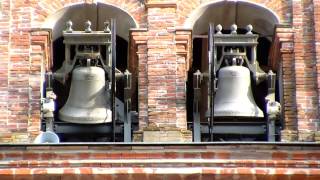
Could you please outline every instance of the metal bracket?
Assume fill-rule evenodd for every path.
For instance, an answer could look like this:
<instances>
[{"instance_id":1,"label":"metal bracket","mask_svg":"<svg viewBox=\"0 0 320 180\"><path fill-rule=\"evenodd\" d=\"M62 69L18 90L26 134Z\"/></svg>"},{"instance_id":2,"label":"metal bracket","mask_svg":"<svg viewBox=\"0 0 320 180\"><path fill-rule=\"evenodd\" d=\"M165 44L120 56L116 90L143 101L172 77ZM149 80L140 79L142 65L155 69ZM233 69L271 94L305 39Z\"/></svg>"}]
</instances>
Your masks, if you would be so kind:
<instances>
[{"instance_id":1,"label":"metal bracket","mask_svg":"<svg viewBox=\"0 0 320 180\"><path fill-rule=\"evenodd\" d=\"M268 73L267 77L268 81L268 94L265 99L266 103L267 120L268 136L268 141L274 142L276 138L275 122L279 116L281 112L281 106L279 102L275 101L275 88L276 78L276 74L274 73L270 70Z\"/></svg>"},{"instance_id":2,"label":"metal bracket","mask_svg":"<svg viewBox=\"0 0 320 180\"><path fill-rule=\"evenodd\" d=\"M131 89L132 75L127 69L124 73L124 142L131 142L131 110L130 112L131 106Z\"/></svg>"},{"instance_id":3,"label":"metal bracket","mask_svg":"<svg viewBox=\"0 0 320 180\"><path fill-rule=\"evenodd\" d=\"M194 91L193 108L193 141L196 142L201 142L201 131L200 118L199 103L201 95L201 89L200 87L202 79L202 75L200 71L198 69L193 75L193 87Z\"/></svg>"}]
</instances>

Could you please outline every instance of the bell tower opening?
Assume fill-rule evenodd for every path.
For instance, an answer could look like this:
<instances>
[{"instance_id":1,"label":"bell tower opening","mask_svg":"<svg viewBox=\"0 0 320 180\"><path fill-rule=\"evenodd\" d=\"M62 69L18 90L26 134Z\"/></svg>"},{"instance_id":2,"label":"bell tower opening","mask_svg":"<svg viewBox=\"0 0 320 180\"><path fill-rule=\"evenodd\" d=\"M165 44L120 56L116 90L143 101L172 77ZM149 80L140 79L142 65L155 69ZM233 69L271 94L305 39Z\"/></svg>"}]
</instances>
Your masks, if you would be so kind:
<instances>
[{"instance_id":1,"label":"bell tower opening","mask_svg":"<svg viewBox=\"0 0 320 180\"><path fill-rule=\"evenodd\" d=\"M87 28L84 22L89 21L92 32L104 31L105 23L111 19L115 19L116 24L115 28L116 32L115 40L116 44L115 48L116 54L116 63L115 65L116 71L125 72L128 66L128 59L129 29L138 27L135 21L127 12L114 6L101 3L97 3L95 4L79 4L64 8L49 17L44 24L43 27L52 29L52 36L53 47L52 51L53 63L51 71L54 73L62 67L65 60L66 46L64 42L63 30L66 30L66 22L72 22L72 29L79 31L83 31ZM69 96L74 73L69 73L70 77L66 78L66 82L63 84L54 79L52 85L53 91L56 95L54 117L54 130L59 136L61 142L95 142L118 141L124 141L124 136L122 133L110 132L110 127L107 127L100 123L88 125L75 123L66 122L61 120L61 109L65 106ZM121 112L115 112L115 124L125 117L121 110L124 110L124 89L125 83L122 79L113 84L116 84L115 103L116 109L120 109ZM76 53L79 49L75 48L77 46L71 46L70 52L71 52L70 56L74 57ZM101 57L105 59L108 56L107 51L101 51ZM107 78L109 76L106 72L106 81L113 81ZM92 76L98 75L97 70L94 70L96 74L89 74ZM99 48L108 49L106 46L99 46ZM116 134L116 138L112 138L112 133ZM86 47L79 46L81 50ZM91 60L91 64L96 62ZM75 64L75 66L83 66Z\"/></svg>"},{"instance_id":2,"label":"bell tower opening","mask_svg":"<svg viewBox=\"0 0 320 180\"><path fill-rule=\"evenodd\" d=\"M271 70L277 74L277 69L272 69L268 61L275 25L279 23L279 18L269 9L253 3L238 1L219 1L221 2L209 3L198 8L190 17L185 25L193 29L193 62L188 74L187 93L187 97L193 97L187 99L187 116L189 124L194 133L194 141L263 141L278 140L281 126L281 120L275 121L275 134L271 139L268 135L268 131L266 99L268 95L268 80L266 80L256 83L252 71L250 74L250 83L254 104L263 111L264 120L264 124L259 125L254 125L249 118L239 121L239 114L231 118L221 117L216 113L222 111L216 101L221 101L221 98L216 95L222 96L220 91L218 95L215 90L213 100L215 105L211 113L217 116L210 120L210 92L212 88L209 87L210 75L207 74L210 72L210 47L209 24L214 23L214 34L219 33L232 36L232 25L237 25L236 33L240 35L244 35L248 32L247 25L252 25L253 29L251 32L257 36L256 59L259 67L263 72L267 73ZM194 89L195 75L198 69L201 73L201 80L209 81L199 84L199 91ZM221 73L219 68L216 75L217 81L216 87L220 88L223 80L226 84L228 80L220 77ZM280 103L278 80L276 80L275 87L275 101ZM221 57L222 48L218 46L214 50L216 54L211 56ZM199 111L199 125L195 125L195 111ZM201 94L198 98L199 103L196 108L194 103L195 97ZM230 95L224 95L224 101L231 101ZM233 88L238 88L242 85L227 86ZM252 58L250 53L245 54L248 59ZM218 25L223 29L217 30ZM222 63L220 68L227 65ZM195 133L199 129L200 134ZM257 123L259 118L255 118ZM249 50L247 45L246 52ZM250 123L241 123L246 121ZM241 108L240 103L238 108Z\"/></svg>"}]
</instances>

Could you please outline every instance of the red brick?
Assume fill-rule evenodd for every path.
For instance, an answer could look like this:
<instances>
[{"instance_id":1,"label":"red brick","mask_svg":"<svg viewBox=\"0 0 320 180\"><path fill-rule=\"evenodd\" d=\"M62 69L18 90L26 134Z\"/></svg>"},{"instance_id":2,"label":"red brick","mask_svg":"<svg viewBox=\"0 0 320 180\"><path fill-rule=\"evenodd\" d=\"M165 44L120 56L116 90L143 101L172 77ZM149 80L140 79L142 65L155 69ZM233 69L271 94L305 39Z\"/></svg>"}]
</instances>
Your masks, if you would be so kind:
<instances>
[{"instance_id":1,"label":"red brick","mask_svg":"<svg viewBox=\"0 0 320 180\"><path fill-rule=\"evenodd\" d=\"M89 159L90 158L90 154L88 153L77 153L78 157L78 159Z\"/></svg>"},{"instance_id":2,"label":"red brick","mask_svg":"<svg viewBox=\"0 0 320 180\"><path fill-rule=\"evenodd\" d=\"M36 168L38 169L33 169L32 174L35 175L40 175L47 174L47 169L45 168Z\"/></svg>"},{"instance_id":3,"label":"red brick","mask_svg":"<svg viewBox=\"0 0 320 180\"><path fill-rule=\"evenodd\" d=\"M194 158L192 159L197 158L199 157L199 154L194 152L190 153L183 153L183 157L186 158Z\"/></svg>"},{"instance_id":4,"label":"red brick","mask_svg":"<svg viewBox=\"0 0 320 180\"><path fill-rule=\"evenodd\" d=\"M3 175L13 175L14 174L14 170L12 169L0 169L0 173L1 177Z\"/></svg>"},{"instance_id":5,"label":"red brick","mask_svg":"<svg viewBox=\"0 0 320 180\"><path fill-rule=\"evenodd\" d=\"M309 153L307 154L308 158L308 159L319 160L320 160L320 153L315 152L313 153Z\"/></svg>"},{"instance_id":6,"label":"red brick","mask_svg":"<svg viewBox=\"0 0 320 180\"><path fill-rule=\"evenodd\" d=\"M33 176L31 175L17 175L13 178L16 180L33 180Z\"/></svg>"},{"instance_id":7,"label":"red brick","mask_svg":"<svg viewBox=\"0 0 320 180\"><path fill-rule=\"evenodd\" d=\"M148 156L150 159L160 159L164 157L164 154L162 153L149 153Z\"/></svg>"},{"instance_id":8,"label":"red brick","mask_svg":"<svg viewBox=\"0 0 320 180\"><path fill-rule=\"evenodd\" d=\"M147 174L132 174L131 176L131 180L148 180L149 178Z\"/></svg>"},{"instance_id":9,"label":"red brick","mask_svg":"<svg viewBox=\"0 0 320 180\"><path fill-rule=\"evenodd\" d=\"M15 174L18 175L30 175L32 173L31 169L27 168L17 168L19 169L15 169Z\"/></svg>"},{"instance_id":10,"label":"red brick","mask_svg":"<svg viewBox=\"0 0 320 180\"><path fill-rule=\"evenodd\" d=\"M183 180L183 176L182 178L181 175L175 174L171 174L169 175L165 175L166 180Z\"/></svg>"},{"instance_id":11,"label":"red brick","mask_svg":"<svg viewBox=\"0 0 320 180\"><path fill-rule=\"evenodd\" d=\"M215 175L213 174L202 174L201 176L201 180L215 180Z\"/></svg>"},{"instance_id":12,"label":"red brick","mask_svg":"<svg viewBox=\"0 0 320 180\"><path fill-rule=\"evenodd\" d=\"M298 180L307 179L307 175L305 174L294 174L291 176L291 180Z\"/></svg>"},{"instance_id":13,"label":"red brick","mask_svg":"<svg viewBox=\"0 0 320 180\"><path fill-rule=\"evenodd\" d=\"M118 175L114 175L113 180L126 180L130 179L130 175L128 174L116 174Z\"/></svg>"},{"instance_id":14,"label":"red brick","mask_svg":"<svg viewBox=\"0 0 320 180\"><path fill-rule=\"evenodd\" d=\"M92 174L92 169L87 167L81 167L79 168L80 174Z\"/></svg>"},{"instance_id":15,"label":"red brick","mask_svg":"<svg viewBox=\"0 0 320 180\"><path fill-rule=\"evenodd\" d=\"M215 157L215 153L213 152L202 152L201 154L201 158L206 159L213 159Z\"/></svg>"},{"instance_id":16,"label":"red brick","mask_svg":"<svg viewBox=\"0 0 320 180\"><path fill-rule=\"evenodd\" d=\"M201 175L199 174L192 174L188 175L183 175L182 178L184 180L200 180L201 179Z\"/></svg>"},{"instance_id":17,"label":"red brick","mask_svg":"<svg viewBox=\"0 0 320 180\"><path fill-rule=\"evenodd\" d=\"M23 153L22 156L24 160L35 160L39 159L39 154L37 153Z\"/></svg>"},{"instance_id":18,"label":"red brick","mask_svg":"<svg viewBox=\"0 0 320 180\"><path fill-rule=\"evenodd\" d=\"M81 175L75 174L72 175L68 174L67 175L63 175L61 176L61 180L76 180L80 179Z\"/></svg>"},{"instance_id":19,"label":"red brick","mask_svg":"<svg viewBox=\"0 0 320 180\"><path fill-rule=\"evenodd\" d=\"M272 155L272 159L278 160L283 159L287 159L288 158L288 154L285 152L273 152Z\"/></svg>"},{"instance_id":20,"label":"red brick","mask_svg":"<svg viewBox=\"0 0 320 180\"><path fill-rule=\"evenodd\" d=\"M57 157L57 155L53 153L41 153L40 155L40 159L45 160L49 160L53 159Z\"/></svg>"},{"instance_id":21,"label":"red brick","mask_svg":"<svg viewBox=\"0 0 320 180\"><path fill-rule=\"evenodd\" d=\"M98 174L100 175L95 175L93 176L93 180L113 180L113 176L112 178L113 175L112 175Z\"/></svg>"},{"instance_id":22,"label":"red brick","mask_svg":"<svg viewBox=\"0 0 320 180\"><path fill-rule=\"evenodd\" d=\"M293 153L292 155L292 159L295 160L306 160L307 158L307 154L303 153Z\"/></svg>"},{"instance_id":23,"label":"red brick","mask_svg":"<svg viewBox=\"0 0 320 180\"><path fill-rule=\"evenodd\" d=\"M59 175L33 175L33 180L49 180L47 179L52 180L61 180L61 176Z\"/></svg>"},{"instance_id":24,"label":"red brick","mask_svg":"<svg viewBox=\"0 0 320 180\"><path fill-rule=\"evenodd\" d=\"M224 152L219 152L215 153L215 158L220 159L229 159L230 157L230 153Z\"/></svg>"},{"instance_id":25,"label":"red brick","mask_svg":"<svg viewBox=\"0 0 320 180\"><path fill-rule=\"evenodd\" d=\"M73 168L64 168L63 170L63 174L76 174L76 170Z\"/></svg>"}]
</instances>

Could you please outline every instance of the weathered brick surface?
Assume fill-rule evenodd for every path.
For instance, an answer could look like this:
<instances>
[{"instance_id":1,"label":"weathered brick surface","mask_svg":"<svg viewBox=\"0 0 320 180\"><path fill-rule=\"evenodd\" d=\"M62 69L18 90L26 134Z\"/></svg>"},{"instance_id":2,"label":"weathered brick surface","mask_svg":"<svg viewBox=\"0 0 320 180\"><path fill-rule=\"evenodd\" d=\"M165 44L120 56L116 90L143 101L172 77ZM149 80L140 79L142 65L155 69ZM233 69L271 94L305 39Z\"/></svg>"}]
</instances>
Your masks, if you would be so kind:
<instances>
[{"instance_id":1,"label":"weathered brick surface","mask_svg":"<svg viewBox=\"0 0 320 180\"><path fill-rule=\"evenodd\" d=\"M314 41L314 29L313 8L312 1L293 1L292 9L293 15L293 19L292 23L295 30L294 41L294 52L295 82L297 113L297 128L299 132L299 140L306 140L302 136L304 133L304 131L315 131L319 122L319 117L318 110L319 102L318 104L319 98L317 89L316 70L316 65Z\"/></svg>"},{"instance_id":2,"label":"weathered brick surface","mask_svg":"<svg viewBox=\"0 0 320 180\"><path fill-rule=\"evenodd\" d=\"M1 4L0 29L0 132L0 142L28 142L38 133L40 121L40 102L41 74L45 69L49 69L52 62L50 32L39 29L48 18L55 15L59 10L78 4L106 3L129 13L138 24L138 29L132 30L130 34L130 58L129 67L138 83L137 91L133 95L138 95L139 125L140 131L152 124L158 127L168 127L186 129L186 87L187 73L192 63L192 31L184 28L185 23L196 10L207 5L222 2L217 0L168 0L164 1L154 0L143 1L137 0L104 0L100 1L90 0L44 0L17 1L3 0ZM240 3L251 3L252 7L267 8L275 13L281 22L290 25L286 28L278 27L275 31L273 44L275 56L272 66L276 69L280 64L282 68L284 127L283 133L289 140L314 141L314 131L319 130L319 82L320 26L320 4L318 0L267 1L263 0L248 0Z\"/></svg>"},{"instance_id":3,"label":"weathered brick surface","mask_svg":"<svg viewBox=\"0 0 320 180\"><path fill-rule=\"evenodd\" d=\"M314 37L315 55L316 60L317 78L317 82L318 96L319 98L320 91L320 65L319 67L320 61L320 2L319 0L315 0L313 1L314 5L313 7L314 23ZM320 104L319 99L318 97L318 111L319 113ZM319 122L318 123L317 130L319 133L320 129ZM316 118L319 119L319 118L320 117Z\"/></svg>"},{"instance_id":4,"label":"weathered brick surface","mask_svg":"<svg viewBox=\"0 0 320 180\"><path fill-rule=\"evenodd\" d=\"M153 145L146 146L142 145L126 146L117 147L112 145L86 146L88 145L78 146L13 146L9 147L3 146L0 147L0 158L1 162L0 173L1 177L24 179L40 178L61 179L68 177L84 179L144 179L159 179L163 180L174 179L189 180L220 178L235 179L281 179L285 178L292 179L316 179L320 178L320 172L319 168L320 154L317 150L318 145L305 145L301 144L298 149L294 147L279 145L235 145L219 145L200 145L196 146L188 145Z\"/></svg>"}]
</instances>

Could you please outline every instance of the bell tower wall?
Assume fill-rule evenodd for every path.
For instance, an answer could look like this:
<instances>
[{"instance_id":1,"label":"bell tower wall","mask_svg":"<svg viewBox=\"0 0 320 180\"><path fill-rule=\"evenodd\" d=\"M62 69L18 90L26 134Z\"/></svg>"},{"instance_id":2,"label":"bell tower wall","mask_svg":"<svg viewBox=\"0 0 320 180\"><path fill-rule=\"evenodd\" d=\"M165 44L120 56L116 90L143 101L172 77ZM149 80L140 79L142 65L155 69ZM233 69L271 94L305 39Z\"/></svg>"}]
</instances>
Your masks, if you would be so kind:
<instances>
[{"instance_id":1,"label":"bell tower wall","mask_svg":"<svg viewBox=\"0 0 320 180\"><path fill-rule=\"evenodd\" d=\"M169 0L165 1L153 0L129 0L125 1L113 0L86 0L60 1L56 0L22 1L1 0L0 30L0 85L0 142L14 143L31 142L40 131L40 104L43 73L51 68L53 63L52 44L56 36L52 17L62 16L65 10L84 5L94 6L99 4L119 9L130 17L130 26L117 28L127 32L121 32L121 36L129 42L129 48L128 67L134 75L133 79L137 106L139 123L139 129L136 133L136 141L144 141L143 137L164 137L159 139L148 139L152 141L191 141L191 133L187 127L187 95L186 90L187 74L195 60L192 49L196 47L192 45L194 35L206 35L204 21L209 21L209 9L230 1L212 0ZM248 16L257 17L261 9L267 10L273 13L277 20L272 23L263 24L263 19L255 19L251 23L259 29L268 29L263 35L270 39L272 43L269 58L270 67L277 70L281 67L283 125L282 139L286 141L319 141L319 69L318 65L320 49L319 16L320 10L318 1L307 0L303 1L253 0L240 0L235 2L252 6L255 13L241 11L247 15L237 20L244 21ZM228 14L224 14L228 9L220 9L222 21L228 20ZM241 17L240 13L235 17Z\"/></svg>"}]
</instances>

